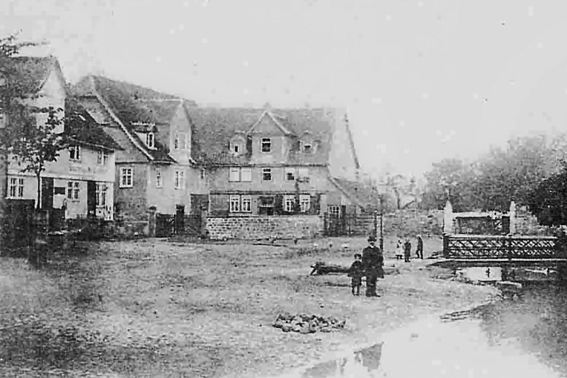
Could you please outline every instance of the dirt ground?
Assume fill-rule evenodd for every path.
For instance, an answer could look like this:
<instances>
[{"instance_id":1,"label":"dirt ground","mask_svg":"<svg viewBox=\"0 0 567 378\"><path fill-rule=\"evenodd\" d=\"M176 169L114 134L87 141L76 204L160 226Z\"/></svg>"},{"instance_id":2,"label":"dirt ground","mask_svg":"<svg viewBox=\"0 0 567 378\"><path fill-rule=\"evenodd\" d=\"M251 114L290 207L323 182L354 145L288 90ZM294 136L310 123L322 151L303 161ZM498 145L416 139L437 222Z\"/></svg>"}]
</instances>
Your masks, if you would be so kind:
<instances>
[{"instance_id":1,"label":"dirt ground","mask_svg":"<svg viewBox=\"0 0 567 378\"><path fill-rule=\"evenodd\" d=\"M278 242L274 245L256 245L252 243L196 243L158 239L143 239L135 241L92 243L87 246L86 254L70 258L58 258L42 269L31 268L25 260L6 258L0 259L0 343L0 376L59 377L263 377L274 376L323 358L329 353L372 342L380 333L403 325L424 315L459 309L484 301L496 292L491 287L469 285L447 279L447 272L425 268L432 260L426 257L441 250L441 239L425 239L425 260L414 260L410 263L394 260L394 239L387 238L385 242L387 276L378 284L379 298L355 297L350 292L350 279L345 275L310 276L310 265L318 260L350 266L353 254L367 245L363 238L333 238L294 242ZM270 325L281 312L315 314L346 320L345 329L336 332L307 334L285 333Z\"/></svg>"}]
</instances>

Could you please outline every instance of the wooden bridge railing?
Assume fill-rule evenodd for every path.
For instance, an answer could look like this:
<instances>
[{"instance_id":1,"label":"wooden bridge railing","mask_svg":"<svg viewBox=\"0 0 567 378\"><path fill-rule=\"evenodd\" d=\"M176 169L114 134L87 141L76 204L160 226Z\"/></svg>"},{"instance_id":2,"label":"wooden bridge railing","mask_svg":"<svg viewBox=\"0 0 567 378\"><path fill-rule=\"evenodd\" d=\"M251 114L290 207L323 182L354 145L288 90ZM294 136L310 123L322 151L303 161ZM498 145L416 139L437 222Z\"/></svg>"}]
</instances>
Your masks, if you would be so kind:
<instances>
[{"instance_id":1,"label":"wooden bridge railing","mask_svg":"<svg viewBox=\"0 0 567 378\"><path fill-rule=\"evenodd\" d=\"M565 257L561 251L556 237L532 236L511 236L471 235L463 235L447 234L443 236L443 251L444 257L452 259L548 259L560 257Z\"/></svg>"}]
</instances>

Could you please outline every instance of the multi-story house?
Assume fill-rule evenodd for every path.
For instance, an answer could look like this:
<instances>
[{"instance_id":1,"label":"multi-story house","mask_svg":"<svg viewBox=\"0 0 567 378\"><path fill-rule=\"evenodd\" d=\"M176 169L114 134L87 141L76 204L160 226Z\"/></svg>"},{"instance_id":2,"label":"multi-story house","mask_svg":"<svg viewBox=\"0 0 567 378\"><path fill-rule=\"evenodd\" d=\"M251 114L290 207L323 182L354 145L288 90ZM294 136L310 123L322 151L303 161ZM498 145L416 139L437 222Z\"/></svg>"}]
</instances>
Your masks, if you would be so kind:
<instances>
[{"instance_id":1,"label":"multi-story house","mask_svg":"<svg viewBox=\"0 0 567 378\"><path fill-rule=\"evenodd\" d=\"M286 109L203 108L193 108L190 114L195 126L195 136L199 149L194 151L194 157L206 166L210 197L210 215L220 217L250 217L266 215L309 214L321 214L325 212L346 212L349 205L358 205L345 189L338 185L334 177L357 180L359 166L345 112L339 109L314 108Z\"/></svg>"},{"instance_id":2,"label":"multi-story house","mask_svg":"<svg viewBox=\"0 0 567 378\"><path fill-rule=\"evenodd\" d=\"M54 57L15 57L18 74L29 96L26 100L30 105L40 108L51 107L64 110L57 115L65 118L65 122L55 129L55 133L66 134L72 144L69 149L60 151L56 161L46 163L45 170L41 175L40 207L47 210L55 208L65 209L65 218L85 217L90 215L112 220L112 194L114 182L114 151L120 148L82 108L67 96L67 88L60 66ZM11 201L29 200L36 206L38 199L37 177L31 172L23 172L24 166L17 156L8 156L8 164L6 172L6 200ZM37 114L37 124L46 121L46 114Z\"/></svg>"},{"instance_id":3,"label":"multi-story house","mask_svg":"<svg viewBox=\"0 0 567 378\"><path fill-rule=\"evenodd\" d=\"M193 135L188 109L196 104L184 99L139 86L98 76L87 76L80 80L72 89L73 94L79 98L80 102L97 122L103 125L104 129L123 149L116 153L116 170L114 199L116 216L134 229L144 233L151 233L148 224L148 212L153 211L163 214L177 214L176 221L182 221L185 214L199 212L207 203L207 189L205 183L205 172L196 165L192 157Z\"/></svg>"}]
</instances>

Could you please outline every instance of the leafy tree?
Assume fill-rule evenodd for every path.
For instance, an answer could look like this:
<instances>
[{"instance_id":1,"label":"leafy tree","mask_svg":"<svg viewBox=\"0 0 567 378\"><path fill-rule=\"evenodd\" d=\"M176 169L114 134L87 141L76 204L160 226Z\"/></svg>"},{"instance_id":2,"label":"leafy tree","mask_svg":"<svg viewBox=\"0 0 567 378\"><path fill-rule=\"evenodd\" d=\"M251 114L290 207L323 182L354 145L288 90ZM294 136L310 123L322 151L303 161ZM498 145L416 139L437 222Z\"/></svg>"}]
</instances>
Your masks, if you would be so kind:
<instances>
[{"instance_id":1,"label":"leafy tree","mask_svg":"<svg viewBox=\"0 0 567 378\"><path fill-rule=\"evenodd\" d=\"M55 161L59 154L58 152L66 146L63 136L56 134L55 130L62 122L60 115L62 109L46 108L40 108L32 105L37 95L28 92L26 82L27 78L19 72L17 63L13 58L18 55L23 48L39 45L33 42L19 42L16 35L0 38L0 97L2 101L1 112L4 116L5 123L0 131L0 144L5 160L5 166L7 170L9 154L15 155L24 172L33 172L37 179L38 189L37 196L37 207L41 205L41 174L45 169L46 163Z\"/></svg>"},{"instance_id":2,"label":"leafy tree","mask_svg":"<svg viewBox=\"0 0 567 378\"><path fill-rule=\"evenodd\" d=\"M562 171L542 181L530 194L528 200L528 205L531 212L537 217L540 224L551 226L563 225L567 224L567 165L564 161Z\"/></svg>"}]
</instances>

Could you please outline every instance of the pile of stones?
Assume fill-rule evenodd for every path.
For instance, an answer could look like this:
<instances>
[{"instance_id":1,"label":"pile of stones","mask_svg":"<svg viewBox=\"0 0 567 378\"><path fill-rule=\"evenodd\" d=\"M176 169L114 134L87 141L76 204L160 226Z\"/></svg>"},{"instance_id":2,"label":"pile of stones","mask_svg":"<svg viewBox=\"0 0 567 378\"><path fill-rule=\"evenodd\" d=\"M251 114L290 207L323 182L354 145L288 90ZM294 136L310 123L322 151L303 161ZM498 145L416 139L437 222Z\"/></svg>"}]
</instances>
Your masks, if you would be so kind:
<instances>
[{"instance_id":1,"label":"pile of stones","mask_svg":"<svg viewBox=\"0 0 567 378\"><path fill-rule=\"evenodd\" d=\"M297 332L303 334L314 333L319 331L322 332L333 332L331 331L344 328L347 320L340 321L333 317L325 317L316 315L298 314L293 315L288 313L282 313L284 314L279 314L273 324L273 327L279 328L284 332Z\"/></svg>"}]
</instances>

